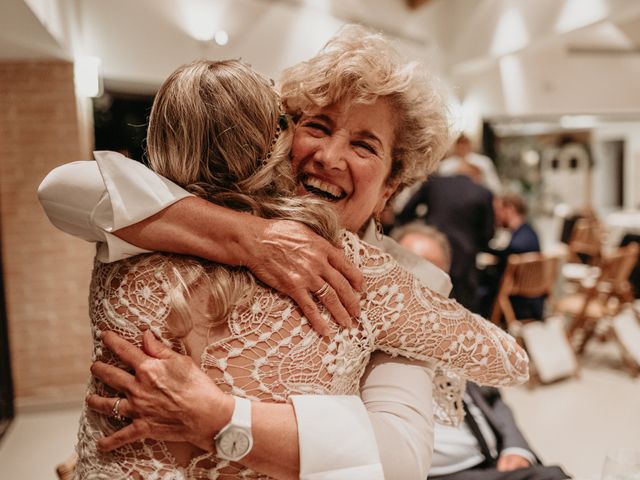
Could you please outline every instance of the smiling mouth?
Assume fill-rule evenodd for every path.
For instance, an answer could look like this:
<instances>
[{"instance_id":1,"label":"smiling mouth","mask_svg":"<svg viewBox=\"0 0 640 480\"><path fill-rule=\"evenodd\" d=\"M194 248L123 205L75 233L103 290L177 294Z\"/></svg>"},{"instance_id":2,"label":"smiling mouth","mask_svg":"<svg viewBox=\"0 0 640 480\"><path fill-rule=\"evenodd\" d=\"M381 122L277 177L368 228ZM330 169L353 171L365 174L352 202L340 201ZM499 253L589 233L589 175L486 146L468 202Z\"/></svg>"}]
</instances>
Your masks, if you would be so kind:
<instances>
[{"instance_id":1,"label":"smiling mouth","mask_svg":"<svg viewBox=\"0 0 640 480\"><path fill-rule=\"evenodd\" d=\"M341 188L312 176L304 176L301 181L302 185L304 186L305 190L312 194L332 202L336 202L346 197L347 194Z\"/></svg>"}]
</instances>

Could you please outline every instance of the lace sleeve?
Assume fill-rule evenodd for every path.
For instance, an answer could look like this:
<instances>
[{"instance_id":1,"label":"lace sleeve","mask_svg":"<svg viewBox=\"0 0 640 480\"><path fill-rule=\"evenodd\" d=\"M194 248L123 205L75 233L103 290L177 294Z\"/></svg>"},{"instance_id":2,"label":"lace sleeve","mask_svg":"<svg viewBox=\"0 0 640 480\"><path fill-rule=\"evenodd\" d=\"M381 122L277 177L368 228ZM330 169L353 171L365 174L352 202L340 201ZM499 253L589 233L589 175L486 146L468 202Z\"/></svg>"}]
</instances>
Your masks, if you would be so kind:
<instances>
[{"instance_id":1,"label":"lace sleeve","mask_svg":"<svg viewBox=\"0 0 640 480\"><path fill-rule=\"evenodd\" d=\"M502 386L518 384L528 380L528 356L512 337L493 324L473 314L461 306L454 300L443 297L424 286L414 277L402 268L388 255L348 234L347 238L352 250L347 252L361 268L367 285L367 292L363 302L364 320L372 330L377 348L393 355L399 355L418 360L429 360L464 378L482 385Z\"/></svg>"}]
</instances>

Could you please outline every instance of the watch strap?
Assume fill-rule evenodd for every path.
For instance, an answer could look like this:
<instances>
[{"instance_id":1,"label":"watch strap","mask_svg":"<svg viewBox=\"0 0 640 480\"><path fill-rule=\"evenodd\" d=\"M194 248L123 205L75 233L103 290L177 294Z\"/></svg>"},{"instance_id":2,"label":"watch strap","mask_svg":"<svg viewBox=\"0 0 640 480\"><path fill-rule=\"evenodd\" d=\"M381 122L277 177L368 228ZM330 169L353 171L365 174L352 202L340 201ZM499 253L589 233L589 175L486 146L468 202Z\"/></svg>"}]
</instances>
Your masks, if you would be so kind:
<instances>
[{"instance_id":1,"label":"watch strap","mask_svg":"<svg viewBox=\"0 0 640 480\"><path fill-rule=\"evenodd\" d=\"M230 424L236 426L244 428L251 430L252 423L251 420L251 401L245 398L234 396L235 405Z\"/></svg>"}]
</instances>

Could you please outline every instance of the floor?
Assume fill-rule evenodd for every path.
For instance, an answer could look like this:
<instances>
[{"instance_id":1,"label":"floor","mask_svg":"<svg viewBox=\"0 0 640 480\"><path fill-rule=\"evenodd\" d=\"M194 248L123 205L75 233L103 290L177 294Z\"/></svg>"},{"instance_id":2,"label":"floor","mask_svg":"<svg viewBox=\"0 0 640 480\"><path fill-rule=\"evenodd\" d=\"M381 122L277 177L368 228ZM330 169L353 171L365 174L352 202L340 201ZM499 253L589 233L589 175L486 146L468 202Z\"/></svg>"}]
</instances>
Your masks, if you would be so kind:
<instances>
[{"instance_id":1,"label":"floor","mask_svg":"<svg viewBox=\"0 0 640 480\"><path fill-rule=\"evenodd\" d=\"M531 390L525 387L506 389L504 395L513 408L519 424L540 457L548 464L559 464L569 473L582 480L599 480L604 460L607 452L624 447L640 448L640 378L633 379L622 369L616 350L611 345L594 343L585 354L579 379L566 380ZM56 480L55 466L70 455L73 448L80 409L76 407L52 411L23 413L16 418L0 444L0 478L27 480Z\"/></svg>"}]
</instances>

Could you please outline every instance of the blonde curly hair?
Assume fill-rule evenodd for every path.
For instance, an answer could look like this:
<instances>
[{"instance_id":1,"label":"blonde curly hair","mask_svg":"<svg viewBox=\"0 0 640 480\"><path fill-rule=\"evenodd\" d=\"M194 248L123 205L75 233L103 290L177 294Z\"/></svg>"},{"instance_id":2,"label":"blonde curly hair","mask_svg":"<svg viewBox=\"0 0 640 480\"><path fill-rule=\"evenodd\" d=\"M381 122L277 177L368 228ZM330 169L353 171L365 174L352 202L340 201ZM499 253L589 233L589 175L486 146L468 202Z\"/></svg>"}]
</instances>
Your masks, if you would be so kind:
<instances>
[{"instance_id":1,"label":"blonde curly hair","mask_svg":"<svg viewBox=\"0 0 640 480\"><path fill-rule=\"evenodd\" d=\"M452 138L448 110L442 93L436 82L419 63L405 60L383 36L358 25L347 25L331 38L319 53L311 59L284 70L281 77L280 88L283 104L289 113L296 116L312 108L322 108L344 100L357 103L370 104L382 96L390 101L397 119L390 176L386 179L388 184L398 183L398 190L425 178L429 173L433 172L451 144Z\"/></svg>"}]
</instances>

